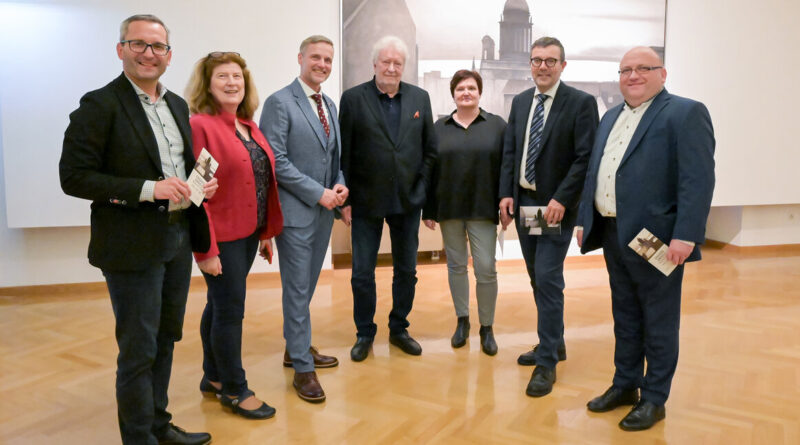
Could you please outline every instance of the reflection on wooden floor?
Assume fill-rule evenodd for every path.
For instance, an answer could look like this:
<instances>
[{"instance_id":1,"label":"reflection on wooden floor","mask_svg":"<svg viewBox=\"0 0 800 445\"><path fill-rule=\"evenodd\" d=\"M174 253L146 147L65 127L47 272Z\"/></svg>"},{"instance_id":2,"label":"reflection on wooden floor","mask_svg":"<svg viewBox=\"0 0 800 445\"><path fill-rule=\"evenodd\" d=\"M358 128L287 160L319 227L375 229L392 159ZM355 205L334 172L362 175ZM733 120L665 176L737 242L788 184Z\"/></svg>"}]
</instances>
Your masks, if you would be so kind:
<instances>
[{"instance_id":1,"label":"reflection on wooden floor","mask_svg":"<svg viewBox=\"0 0 800 445\"><path fill-rule=\"evenodd\" d=\"M536 400L523 394L532 369L516 365L516 357L536 343L534 302L521 261L499 263L499 294L495 328L500 353L490 358L479 351L474 295L471 304L473 327L469 345L453 351L448 340L456 323L444 265L421 265L410 331L423 347L422 357L411 357L388 345L386 323L389 309L391 269L378 269L378 334L372 355L361 364L349 361L349 349L355 339L348 269L325 274L313 302L314 343L324 353L338 355L341 366L317 372L329 399L318 406L301 401L291 388L292 370L282 367L283 340L279 280L275 277L255 277L251 283L245 322L244 361L251 388L279 411L274 419L253 422L223 412L218 402L202 398L196 386L201 378L201 347L197 329L206 294L202 282L193 285L185 321L184 340L177 345L170 394L175 423L190 430L211 431L215 444L418 444L423 443L522 444L800 444L800 248L745 253L706 248L705 261L688 266L684 283L681 356L665 420L647 432L624 433L616 425L628 410L622 408L606 414L588 413L584 403L607 388L612 374L613 337L607 274L599 256L567 263L566 330L568 360L558 366L558 380L552 394ZM103 290L50 296L0 298L0 444L119 444L114 397L115 347L111 306Z\"/></svg>"}]
</instances>

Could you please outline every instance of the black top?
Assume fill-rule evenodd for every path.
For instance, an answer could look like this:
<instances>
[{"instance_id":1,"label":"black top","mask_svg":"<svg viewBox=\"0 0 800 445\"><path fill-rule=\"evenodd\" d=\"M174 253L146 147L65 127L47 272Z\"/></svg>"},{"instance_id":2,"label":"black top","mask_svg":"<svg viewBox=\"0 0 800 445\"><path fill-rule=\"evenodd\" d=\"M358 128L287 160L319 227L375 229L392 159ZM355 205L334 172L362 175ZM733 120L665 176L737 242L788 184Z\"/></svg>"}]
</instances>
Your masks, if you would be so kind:
<instances>
[{"instance_id":1,"label":"black top","mask_svg":"<svg viewBox=\"0 0 800 445\"><path fill-rule=\"evenodd\" d=\"M267 200L271 170L268 157L262 148L252 138L246 141L237 129L236 134L242 142L249 153L255 179L255 189L257 200L257 227L256 231L258 231L266 225Z\"/></svg>"},{"instance_id":2,"label":"black top","mask_svg":"<svg viewBox=\"0 0 800 445\"><path fill-rule=\"evenodd\" d=\"M387 94L382 92L377 88L377 84L373 83L375 92L378 96L387 128L388 129L393 141L397 141L397 138L400 124L401 108L401 92L399 88L397 93L392 98Z\"/></svg>"},{"instance_id":3,"label":"black top","mask_svg":"<svg viewBox=\"0 0 800 445\"><path fill-rule=\"evenodd\" d=\"M500 167L503 138L506 123L502 118L481 109L479 115L466 129L453 119L453 114L438 120L434 126L438 141L439 155L432 186L433 193L429 197L423 212L423 218L440 221L450 219L491 219L496 225L499 221L498 214L499 200L498 196Z\"/></svg>"}]
</instances>

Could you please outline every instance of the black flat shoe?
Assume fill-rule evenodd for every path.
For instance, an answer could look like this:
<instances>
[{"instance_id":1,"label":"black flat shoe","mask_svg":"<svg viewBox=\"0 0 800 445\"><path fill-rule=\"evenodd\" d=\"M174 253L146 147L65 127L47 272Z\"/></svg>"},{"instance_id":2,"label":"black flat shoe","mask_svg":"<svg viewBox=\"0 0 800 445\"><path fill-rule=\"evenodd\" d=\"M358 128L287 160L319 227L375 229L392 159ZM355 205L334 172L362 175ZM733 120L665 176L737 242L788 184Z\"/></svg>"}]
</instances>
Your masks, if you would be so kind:
<instances>
[{"instance_id":1,"label":"black flat shoe","mask_svg":"<svg viewBox=\"0 0 800 445\"><path fill-rule=\"evenodd\" d=\"M350 354L352 361L359 362L363 361L367 357L372 346L373 340L372 338L362 337L358 337L356 342L352 348Z\"/></svg>"},{"instance_id":2,"label":"black flat shoe","mask_svg":"<svg viewBox=\"0 0 800 445\"><path fill-rule=\"evenodd\" d=\"M648 401L642 401L633 407L629 414L624 417L619 424L620 429L627 431L639 431L649 429L656 423L665 418L665 407L656 405Z\"/></svg>"},{"instance_id":3,"label":"black flat shoe","mask_svg":"<svg viewBox=\"0 0 800 445\"><path fill-rule=\"evenodd\" d=\"M416 342L407 332L403 332L398 334L390 335L389 340L391 344L399 348L407 354L412 355L418 356L422 354L422 349L418 342Z\"/></svg>"},{"instance_id":4,"label":"black flat shoe","mask_svg":"<svg viewBox=\"0 0 800 445\"><path fill-rule=\"evenodd\" d=\"M240 402L245 400L250 397L255 395L252 391L246 390L243 394L233 399L225 395L220 395L220 401L223 407L231 409L234 414L237 414L245 418L258 420L272 418L275 414L277 410L263 402L259 408L248 410L239 406Z\"/></svg>"},{"instance_id":5,"label":"black flat shoe","mask_svg":"<svg viewBox=\"0 0 800 445\"><path fill-rule=\"evenodd\" d=\"M610 411L620 406L627 405L635 405L639 400L637 389L629 390L625 390L618 387L612 386L604 393L588 402L587 407L589 411L600 413Z\"/></svg>"},{"instance_id":6,"label":"black flat shoe","mask_svg":"<svg viewBox=\"0 0 800 445\"><path fill-rule=\"evenodd\" d=\"M459 348L465 345L467 340L469 336L469 330L470 328L469 317L458 317L457 322L457 326L455 331L451 339L451 346L454 348Z\"/></svg>"},{"instance_id":7,"label":"black flat shoe","mask_svg":"<svg viewBox=\"0 0 800 445\"><path fill-rule=\"evenodd\" d=\"M158 439L159 445L205 445L211 443L211 435L204 432L194 433L188 432L170 423L164 435Z\"/></svg>"},{"instance_id":8,"label":"black flat shoe","mask_svg":"<svg viewBox=\"0 0 800 445\"><path fill-rule=\"evenodd\" d=\"M481 340L481 350L486 354L490 356L496 355L498 348L495 340L493 335L492 326L481 326L479 333Z\"/></svg>"},{"instance_id":9,"label":"black flat shoe","mask_svg":"<svg viewBox=\"0 0 800 445\"><path fill-rule=\"evenodd\" d=\"M218 389L212 385L205 375L204 375L201 380L199 384L199 388L204 397L215 398L221 395L221 389Z\"/></svg>"},{"instance_id":10,"label":"black flat shoe","mask_svg":"<svg viewBox=\"0 0 800 445\"><path fill-rule=\"evenodd\" d=\"M524 353L519 356L517 361L519 365L528 366L536 366L536 352L539 346L537 343L530 351ZM562 345L557 348L558 360L561 361L566 360L566 352L565 345Z\"/></svg>"},{"instance_id":11,"label":"black flat shoe","mask_svg":"<svg viewBox=\"0 0 800 445\"><path fill-rule=\"evenodd\" d=\"M553 385L556 379L556 373L555 369L547 368L543 366L536 366L532 374L532 376L526 389L526 395L533 397L540 397L549 394L552 390Z\"/></svg>"}]
</instances>

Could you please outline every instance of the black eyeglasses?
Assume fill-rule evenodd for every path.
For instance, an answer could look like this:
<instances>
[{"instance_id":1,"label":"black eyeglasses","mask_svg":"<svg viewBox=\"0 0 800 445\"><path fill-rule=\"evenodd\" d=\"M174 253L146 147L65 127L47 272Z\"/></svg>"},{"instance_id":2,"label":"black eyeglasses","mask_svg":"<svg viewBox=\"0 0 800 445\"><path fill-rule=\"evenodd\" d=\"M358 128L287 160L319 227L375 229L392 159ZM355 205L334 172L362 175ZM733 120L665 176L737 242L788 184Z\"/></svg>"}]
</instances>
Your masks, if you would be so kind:
<instances>
[{"instance_id":1,"label":"black eyeglasses","mask_svg":"<svg viewBox=\"0 0 800 445\"><path fill-rule=\"evenodd\" d=\"M238 52L226 51L216 51L208 53L207 58L211 59L212 58L218 58L222 57L227 54L234 54L237 56L241 57L239 53Z\"/></svg>"},{"instance_id":2,"label":"black eyeglasses","mask_svg":"<svg viewBox=\"0 0 800 445\"><path fill-rule=\"evenodd\" d=\"M642 75L654 70L663 68L663 66L638 66L634 68L627 67L629 68L624 68L618 71L619 75L622 77L630 76L635 69L637 74Z\"/></svg>"},{"instance_id":3,"label":"black eyeglasses","mask_svg":"<svg viewBox=\"0 0 800 445\"><path fill-rule=\"evenodd\" d=\"M530 59L530 63L534 66L537 67L541 66L543 61L545 63L547 67L554 67L559 60L555 58L550 58L544 59L536 57Z\"/></svg>"},{"instance_id":4,"label":"black eyeglasses","mask_svg":"<svg viewBox=\"0 0 800 445\"><path fill-rule=\"evenodd\" d=\"M138 53L142 53L146 52L147 48L150 47L154 55L163 56L169 53L171 47L170 45L158 42L149 44L141 40L123 40L119 42L124 45L126 42L131 50L132 51Z\"/></svg>"}]
</instances>

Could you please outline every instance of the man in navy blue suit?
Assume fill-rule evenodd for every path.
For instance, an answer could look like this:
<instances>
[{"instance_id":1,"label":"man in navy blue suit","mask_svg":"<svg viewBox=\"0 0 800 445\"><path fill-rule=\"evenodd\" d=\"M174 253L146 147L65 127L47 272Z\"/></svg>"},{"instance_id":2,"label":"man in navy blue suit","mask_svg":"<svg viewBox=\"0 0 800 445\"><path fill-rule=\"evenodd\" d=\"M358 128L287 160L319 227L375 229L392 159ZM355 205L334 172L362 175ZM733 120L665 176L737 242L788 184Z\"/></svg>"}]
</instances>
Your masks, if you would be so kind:
<instances>
[{"instance_id":1,"label":"man in navy blue suit","mask_svg":"<svg viewBox=\"0 0 800 445\"><path fill-rule=\"evenodd\" d=\"M668 397L678 358L681 286L685 262L699 260L715 181L713 155L715 144L711 120L707 109L702 103L670 94L664 88L666 72L659 54L647 47L636 47L627 52L620 63L620 89L626 102L609 110L601 120L590 160L578 217L578 240L583 253L602 247L609 274L616 344L614 361L615 369L612 385L606 392L590 401L587 406L592 412L606 412L623 405L635 405L619 424L624 431L646 430L665 417L664 405ZM645 228L668 246L666 258L678 267L666 276L627 245Z\"/></svg>"}]
</instances>

